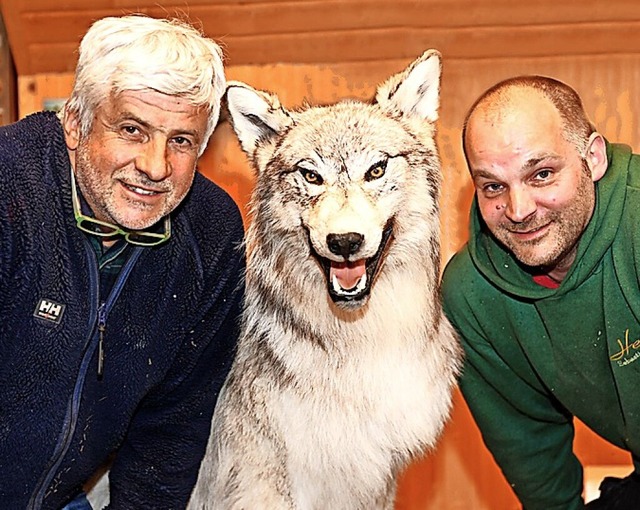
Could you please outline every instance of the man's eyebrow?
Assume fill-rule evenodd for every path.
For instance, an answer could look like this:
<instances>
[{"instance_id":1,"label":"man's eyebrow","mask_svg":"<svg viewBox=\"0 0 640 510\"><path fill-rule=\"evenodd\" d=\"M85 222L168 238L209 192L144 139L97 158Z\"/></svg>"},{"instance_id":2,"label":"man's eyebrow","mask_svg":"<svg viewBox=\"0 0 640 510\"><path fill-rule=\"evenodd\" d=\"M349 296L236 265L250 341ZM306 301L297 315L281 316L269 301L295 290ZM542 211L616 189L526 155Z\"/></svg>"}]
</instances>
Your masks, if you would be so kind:
<instances>
[{"instance_id":1,"label":"man's eyebrow","mask_svg":"<svg viewBox=\"0 0 640 510\"><path fill-rule=\"evenodd\" d=\"M476 170L472 170L472 177L475 181L476 178L495 179L496 179L496 176L492 173L488 171L482 169L478 169Z\"/></svg>"},{"instance_id":2,"label":"man's eyebrow","mask_svg":"<svg viewBox=\"0 0 640 510\"><path fill-rule=\"evenodd\" d=\"M523 171L528 171L538 166L542 163L549 162L555 162L561 159L560 157L554 154L544 154L537 157L533 157L526 161L522 168Z\"/></svg>"},{"instance_id":3,"label":"man's eyebrow","mask_svg":"<svg viewBox=\"0 0 640 510\"><path fill-rule=\"evenodd\" d=\"M135 114L129 111L122 111L113 119L119 122L128 121L132 121L146 128L150 127L150 123L146 121L139 117Z\"/></svg>"},{"instance_id":4,"label":"man's eyebrow","mask_svg":"<svg viewBox=\"0 0 640 510\"><path fill-rule=\"evenodd\" d=\"M525 161L525 162L520 169L520 173L525 174L533 169L537 168L542 163L559 161L561 157L555 154L542 154L542 155L531 158ZM479 178L483 179L494 180L500 180L495 174L490 171L480 168L471 171L473 181L474 180Z\"/></svg>"},{"instance_id":5,"label":"man's eyebrow","mask_svg":"<svg viewBox=\"0 0 640 510\"><path fill-rule=\"evenodd\" d=\"M128 111L124 111L120 116L120 121L134 121L142 126L147 129L153 129L158 130L158 128L152 125L147 121L143 120L133 113ZM175 130L175 132L168 132L173 136L179 135L177 136L183 135L192 136L199 139L201 135L197 129L192 130L186 129L181 129L179 130Z\"/></svg>"}]
</instances>

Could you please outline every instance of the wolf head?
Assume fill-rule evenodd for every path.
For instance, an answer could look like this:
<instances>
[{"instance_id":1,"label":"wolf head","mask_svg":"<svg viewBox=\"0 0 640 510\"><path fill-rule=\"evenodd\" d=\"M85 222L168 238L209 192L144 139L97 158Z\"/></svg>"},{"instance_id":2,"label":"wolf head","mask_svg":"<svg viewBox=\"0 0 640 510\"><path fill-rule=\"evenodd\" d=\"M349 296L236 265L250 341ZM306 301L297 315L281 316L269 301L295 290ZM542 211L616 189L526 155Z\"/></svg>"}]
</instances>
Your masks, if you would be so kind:
<instances>
[{"instance_id":1,"label":"wolf head","mask_svg":"<svg viewBox=\"0 0 640 510\"><path fill-rule=\"evenodd\" d=\"M231 82L227 90L227 105L232 125L258 176L251 204L253 217L247 236L248 269L247 284L255 277L273 286L272 295L294 285L307 293L312 289L321 289L333 304L343 309L358 309L366 303L382 273L421 264L438 265L439 256L437 203L440 178L440 164L434 139L438 115L441 62L438 51L429 50L402 72L380 85L372 104L349 100L334 105L309 107L293 111L284 109L275 95L254 89L243 83Z\"/></svg>"}]
</instances>

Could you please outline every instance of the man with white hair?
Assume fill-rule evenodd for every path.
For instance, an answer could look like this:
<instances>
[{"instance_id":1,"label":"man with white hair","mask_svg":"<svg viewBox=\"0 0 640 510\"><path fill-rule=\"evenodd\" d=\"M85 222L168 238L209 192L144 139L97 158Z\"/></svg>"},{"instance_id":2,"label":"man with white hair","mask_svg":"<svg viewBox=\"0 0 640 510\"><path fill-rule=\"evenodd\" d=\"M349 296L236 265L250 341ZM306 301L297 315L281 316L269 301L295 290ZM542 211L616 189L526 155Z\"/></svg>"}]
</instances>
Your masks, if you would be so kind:
<instances>
[{"instance_id":1,"label":"man with white hair","mask_svg":"<svg viewBox=\"0 0 640 510\"><path fill-rule=\"evenodd\" d=\"M205 451L214 405L234 354L243 289L242 221L236 206L225 192L196 172L196 165L217 122L225 86L220 47L185 22L137 16L97 20L82 40L73 91L60 116L44 111L0 129L0 411L0 501L3 508L58 509L72 502L75 508L89 508L81 489L102 465L110 463L111 508L180 508L186 505Z\"/></svg>"}]
</instances>

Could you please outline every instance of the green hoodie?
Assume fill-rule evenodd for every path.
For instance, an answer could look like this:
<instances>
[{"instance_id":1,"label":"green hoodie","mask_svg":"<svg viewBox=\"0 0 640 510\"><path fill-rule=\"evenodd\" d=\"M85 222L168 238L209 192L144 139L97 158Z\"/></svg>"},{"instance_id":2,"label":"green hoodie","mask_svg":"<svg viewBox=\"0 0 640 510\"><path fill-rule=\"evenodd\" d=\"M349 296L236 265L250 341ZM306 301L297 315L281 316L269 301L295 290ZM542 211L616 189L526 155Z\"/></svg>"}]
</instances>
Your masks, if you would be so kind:
<instances>
[{"instance_id":1,"label":"green hoodie","mask_svg":"<svg viewBox=\"0 0 640 510\"><path fill-rule=\"evenodd\" d=\"M490 236L473 202L469 243L449 262L443 277L443 299L446 313L459 332L465 348L466 360L461 389L489 448L526 510L582 509L582 468L573 453L573 416L579 417L584 423L613 444L632 452L638 470L640 455L640 265L640 158L623 145L607 145L609 167L603 178L596 183L596 203L593 216L579 243L576 260L559 288L549 289L536 284L515 258Z\"/></svg>"}]
</instances>

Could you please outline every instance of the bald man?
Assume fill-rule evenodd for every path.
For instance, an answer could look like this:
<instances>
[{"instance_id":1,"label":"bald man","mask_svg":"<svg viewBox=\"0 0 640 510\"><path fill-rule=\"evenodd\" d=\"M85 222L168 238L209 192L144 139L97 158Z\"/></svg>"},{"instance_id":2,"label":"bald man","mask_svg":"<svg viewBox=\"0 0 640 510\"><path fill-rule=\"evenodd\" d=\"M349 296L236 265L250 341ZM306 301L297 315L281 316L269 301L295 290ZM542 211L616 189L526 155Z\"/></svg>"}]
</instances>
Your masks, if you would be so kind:
<instances>
[{"instance_id":1,"label":"bald man","mask_svg":"<svg viewBox=\"0 0 640 510\"><path fill-rule=\"evenodd\" d=\"M526 510L582 510L582 467L573 452L573 417L578 417L603 438L630 452L638 473L640 466L640 160L627 146L608 143L589 121L578 94L564 83L545 77L523 76L500 82L484 93L469 110L463 129L463 149L476 192L471 212L470 238L466 246L449 262L443 277L443 297L447 314L462 337L467 359L460 387L489 448ZM601 488L601 497L588 505L588 509L640 509L640 474L623 479L607 479Z\"/></svg>"}]
</instances>

